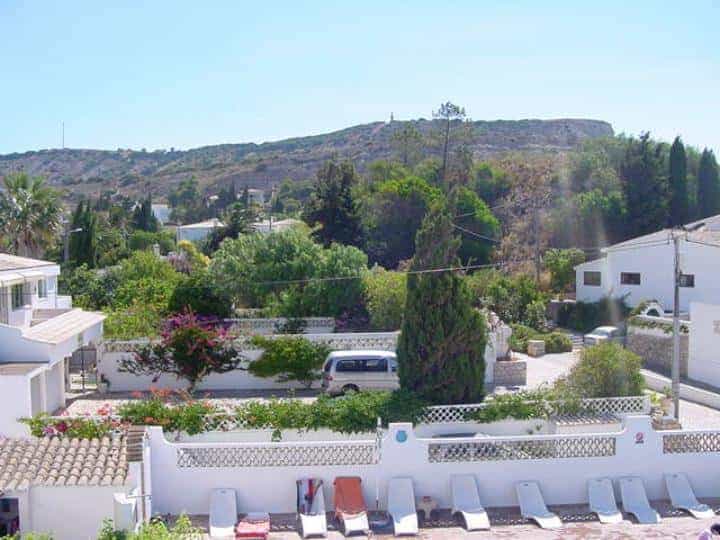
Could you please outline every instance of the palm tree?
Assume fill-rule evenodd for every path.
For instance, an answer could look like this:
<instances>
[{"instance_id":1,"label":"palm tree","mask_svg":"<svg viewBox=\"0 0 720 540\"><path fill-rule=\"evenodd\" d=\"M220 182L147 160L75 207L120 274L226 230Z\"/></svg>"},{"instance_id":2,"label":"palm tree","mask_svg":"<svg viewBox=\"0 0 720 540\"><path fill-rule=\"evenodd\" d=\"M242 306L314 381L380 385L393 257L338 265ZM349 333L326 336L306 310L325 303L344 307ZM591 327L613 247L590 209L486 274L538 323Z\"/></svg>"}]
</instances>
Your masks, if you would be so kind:
<instances>
[{"instance_id":1,"label":"palm tree","mask_svg":"<svg viewBox=\"0 0 720 540\"><path fill-rule=\"evenodd\" d=\"M43 177L31 177L23 172L8 174L4 180L4 190L0 192L0 235L13 253L23 256L39 256L52 242L61 219L61 209L58 192L45 184Z\"/></svg>"}]
</instances>

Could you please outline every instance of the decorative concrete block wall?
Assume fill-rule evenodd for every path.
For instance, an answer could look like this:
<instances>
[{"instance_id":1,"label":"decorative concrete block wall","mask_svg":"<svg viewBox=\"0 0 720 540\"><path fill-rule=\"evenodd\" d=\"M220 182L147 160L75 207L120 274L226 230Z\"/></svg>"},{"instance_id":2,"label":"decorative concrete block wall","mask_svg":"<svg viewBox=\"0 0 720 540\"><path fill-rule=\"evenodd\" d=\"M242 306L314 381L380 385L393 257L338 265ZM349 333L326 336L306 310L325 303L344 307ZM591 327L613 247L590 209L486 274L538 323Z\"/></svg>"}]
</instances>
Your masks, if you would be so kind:
<instances>
[{"instance_id":1,"label":"decorative concrete block wall","mask_svg":"<svg viewBox=\"0 0 720 540\"><path fill-rule=\"evenodd\" d=\"M673 339L672 334L667 334L663 330L655 329L636 328L631 326L628 331L626 348L642 357L644 367L657 372L665 374L671 374L673 347ZM680 369L681 377L687 377L688 371L689 334L680 334Z\"/></svg>"},{"instance_id":2,"label":"decorative concrete block wall","mask_svg":"<svg viewBox=\"0 0 720 540\"><path fill-rule=\"evenodd\" d=\"M520 360L512 361L499 361L494 363L494 384L497 386L523 386L527 384L527 362Z\"/></svg>"}]
</instances>

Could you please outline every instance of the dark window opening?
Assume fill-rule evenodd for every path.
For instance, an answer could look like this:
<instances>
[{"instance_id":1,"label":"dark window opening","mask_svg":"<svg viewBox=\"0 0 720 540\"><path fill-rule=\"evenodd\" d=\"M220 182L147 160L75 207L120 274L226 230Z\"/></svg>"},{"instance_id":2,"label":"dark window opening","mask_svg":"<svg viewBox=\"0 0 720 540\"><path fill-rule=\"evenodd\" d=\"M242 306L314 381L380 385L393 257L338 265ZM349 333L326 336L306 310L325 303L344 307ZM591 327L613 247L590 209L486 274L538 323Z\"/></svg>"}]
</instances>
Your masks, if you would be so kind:
<instances>
[{"instance_id":1,"label":"dark window opening","mask_svg":"<svg viewBox=\"0 0 720 540\"><path fill-rule=\"evenodd\" d=\"M601 272L595 271L585 271L584 274L584 285L589 286L601 286Z\"/></svg>"},{"instance_id":2,"label":"dark window opening","mask_svg":"<svg viewBox=\"0 0 720 540\"><path fill-rule=\"evenodd\" d=\"M641 273L630 273L622 272L621 275L621 284L626 285L641 285Z\"/></svg>"}]
</instances>

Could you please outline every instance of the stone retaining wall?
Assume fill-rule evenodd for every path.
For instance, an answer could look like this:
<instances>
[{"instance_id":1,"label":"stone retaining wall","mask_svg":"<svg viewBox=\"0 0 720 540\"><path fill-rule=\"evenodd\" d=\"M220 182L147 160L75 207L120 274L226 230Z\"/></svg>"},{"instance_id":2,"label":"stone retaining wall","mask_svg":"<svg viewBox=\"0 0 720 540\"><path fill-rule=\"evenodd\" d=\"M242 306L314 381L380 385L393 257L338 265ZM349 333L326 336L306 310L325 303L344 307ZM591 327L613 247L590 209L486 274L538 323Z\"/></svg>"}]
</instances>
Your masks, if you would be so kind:
<instances>
[{"instance_id":1,"label":"stone retaining wall","mask_svg":"<svg viewBox=\"0 0 720 540\"><path fill-rule=\"evenodd\" d=\"M515 360L513 361L499 361L494 363L494 384L497 386L523 386L527 384L527 363L523 360Z\"/></svg>"},{"instance_id":2,"label":"stone retaining wall","mask_svg":"<svg viewBox=\"0 0 720 540\"><path fill-rule=\"evenodd\" d=\"M627 349L639 355L643 361L643 366L650 370L665 374L671 374L673 347L673 336L660 331L655 331L630 327L628 333L626 345ZM688 372L689 338L688 334L680 334L680 377L687 377Z\"/></svg>"}]
</instances>

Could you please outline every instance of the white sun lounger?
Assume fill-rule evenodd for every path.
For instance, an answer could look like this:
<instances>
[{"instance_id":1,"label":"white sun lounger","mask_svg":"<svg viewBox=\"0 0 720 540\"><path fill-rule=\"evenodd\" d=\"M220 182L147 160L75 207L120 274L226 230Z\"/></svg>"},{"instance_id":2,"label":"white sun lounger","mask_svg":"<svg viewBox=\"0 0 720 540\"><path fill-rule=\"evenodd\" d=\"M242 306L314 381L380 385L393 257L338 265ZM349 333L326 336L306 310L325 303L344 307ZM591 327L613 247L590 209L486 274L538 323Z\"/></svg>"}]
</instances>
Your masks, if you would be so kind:
<instances>
[{"instance_id":1,"label":"white sun lounger","mask_svg":"<svg viewBox=\"0 0 720 540\"><path fill-rule=\"evenodd\" d=\"M673 507L686 511L696 518L703 519L714 517L715 513L708 505L700 503L697 499L687 477L684 473L665 474L665 481L668 493Z\"/></svg>"},{"instance_id":2,"label":"white sun lounger","mask_svg":"<svg viewBox=\"0 0 720 540\"><path fill-rule=\"evenodd\" d=\"M521 514L524 518L533 520L542 528L547 529L558 528L562 526L562 522L557 515L549 511L545 503L538 485L536 482L527 481L516 484L516 492L520 506Z\"/></svg>"},{"instance_id":3,"label":"white sun lounger","mask_svg":"<svg viewBox=\"0 0 720 540\"><path fill-rule=\"evenodd\" d=\"M327 526L326 509L323 490L323 485L321 481L316 481L314 497L312 499L311 506L307 512L299 512L300 519L303 538L314 536L327 536ZM299 480L298 485L302 482L308 482L305 480Z\"/></svg>"},{"instance_id":4,"label":"white sun lounger","mask_svg":"<svg viewBox=\"0 0 720 540\"><path fill-rule=\"evenodd\" d=\"M389 481L388 490L388 512L393 520L395 535L417 535L419 531L417 514L412 479L408 478L394 478Z\"/></svg>"},{"instance_id":5,"label":"white sun lounger","mask_svg":"<svg viewBox=\"0 0 720 540\"><path fill-rule=\"evenodd\" d=\"M234 489L214 489L211 494L209 520L210 538L235 538L235 526L238 520L236 494Z\"/></svg>"},{"instance_id":6,"label":"white sun lounger","mask_svg":"<svg viewBox=\"0 0 720 540\"><path fill-rule=\"evenodd\" d=\"M600 478L598 479L592 479L588 481L588 497L590 510L598 516L600 522L604 524L617 523L623 521L622 514L618 509L614 494L612 481L608 478Z\"/></svg>"},{"instance_id":7,"label":"white sun lounger","mask_svg":"<svg viewBox=\"0 0 720 540\"><path fill-rule=\"evenodd\" d=\"M625 477L619 479L620 490L623 508L626 512L635 516L639 523L644 524L655 524L660 523L661 519L657 511L650 506L643 484L642 479L638 477Z\"/></svg>"},{"instance_id":8,"label":"white sun lounger","mask_svg":"<svg viewBox=\"0 0 720 540\"><path fill-rule=\"evenodd\" d=\"M468 531L490 529L490 525L487 513L481 503L474 475L456 475L451 477L452 514L460 513L464 520Z\"/></svg>"}]
</instances>

